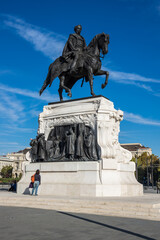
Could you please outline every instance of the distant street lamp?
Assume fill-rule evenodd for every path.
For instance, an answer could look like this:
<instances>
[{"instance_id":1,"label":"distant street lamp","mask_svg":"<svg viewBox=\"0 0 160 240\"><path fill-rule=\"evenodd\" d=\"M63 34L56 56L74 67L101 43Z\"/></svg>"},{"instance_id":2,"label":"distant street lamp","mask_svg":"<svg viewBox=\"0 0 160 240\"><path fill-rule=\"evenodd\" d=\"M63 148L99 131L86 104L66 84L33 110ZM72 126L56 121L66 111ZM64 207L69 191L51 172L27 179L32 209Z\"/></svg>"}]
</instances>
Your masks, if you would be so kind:
<instances>
[{"instance_id":1,"label":"distant street lamp","mask_svg":"<svg viewBox=\"0 0 160 240\"><path fill-rule=\"evenodd\" d=\"M153 168L152 155L151 156L151 177L152 187L152 189L154 184L153 181Z\"/></svg>"},{"instance_id":2,"label":"distant street lamp","mask_svg":"<svg viewBox=\"0 0 160 240\"><path fill-rule=\"evenodd\" d=\"M135 156L136 164L136 178L138 182L138 163L137 163L138 151Z\"/></svg>"},{"instance_id":3,"label":"distant street lamp","mask_svg":"<svg viewBox=\"0 0 160 240\"><path fill-rule=\"evenodd\" d=\"M148 166L148 158L146 159L147 161L146 160L147 164L147 185L149 189L149 179Z\"/></svg>"}]
</instances>

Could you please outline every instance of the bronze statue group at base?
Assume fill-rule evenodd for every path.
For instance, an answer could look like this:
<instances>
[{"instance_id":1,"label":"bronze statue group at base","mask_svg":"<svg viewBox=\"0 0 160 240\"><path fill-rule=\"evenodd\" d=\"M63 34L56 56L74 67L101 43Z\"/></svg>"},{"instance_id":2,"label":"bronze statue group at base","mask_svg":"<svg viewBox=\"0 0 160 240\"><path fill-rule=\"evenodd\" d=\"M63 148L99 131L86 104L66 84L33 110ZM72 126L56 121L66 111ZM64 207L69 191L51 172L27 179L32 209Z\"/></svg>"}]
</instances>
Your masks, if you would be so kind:
<instances>
[{"instance_id":1,"label":"bronze statue group at base","mask_svg":"<svg viewBox=\"0 0 160 240\"><path fill-rule=\"evenodd\" d=\"M72 95L71 90L74 85L78 80L82 79L82 87L84 80L90 84L91 96L95 96L93 89L93 76L104 75L106 76L105 83L101 85L103 89L107 84L109 75L108 71L101 70L101 58L100 54L102 53L104 55L108 53L109 35L104 33L96 35L92 40L88 46L86 46L85 39L80 35L82 28L81 24L74 27L75 33L70 35L68 40L64 48L62 55L53 62L49 67L48 74L41 89L39 93L41 95L48 85L51 86L54 79L58 77L60 81L59 90L58 89L60 100L61 102L63 99L62 93L64 89L70 98Z\"/></svg>"},{"instance_id":2,"label":"bronze statue group at base","mask_svg":"<svg viewBox=\"0 0 160 240\"><path fill-rule=\"evenodd\" d=\"M100 149L96 141L95 133L94 133L93 129L88 126L82 123L77 124L56 126L51 130L47 140L45 140L44 134L38 134L36 138L31 140L30 144L32 148L31 149L32 162L55 161L96 161L100 159Z\"/></svg>"}]
</instances>

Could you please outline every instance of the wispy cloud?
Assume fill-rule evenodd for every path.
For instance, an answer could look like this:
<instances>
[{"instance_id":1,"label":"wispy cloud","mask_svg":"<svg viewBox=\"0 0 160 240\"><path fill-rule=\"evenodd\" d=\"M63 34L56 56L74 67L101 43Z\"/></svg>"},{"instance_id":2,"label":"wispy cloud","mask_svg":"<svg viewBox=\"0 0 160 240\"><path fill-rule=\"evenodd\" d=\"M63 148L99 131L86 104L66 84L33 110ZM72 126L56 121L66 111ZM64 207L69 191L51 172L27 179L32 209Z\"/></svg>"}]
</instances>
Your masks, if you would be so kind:
<instances>
[{"instance_id":1,"label":"wispy cloud","mask_svg":"<svg viewBox=\"0 0 160 240\"><path fill-rule=\"evenodd\" d=\"M139 88L141 88L151 93L153 94L151 95L158 96L159 98L159 94L156 93L149 84L151 83L160 84L160 80L159 79L149 78L142 76L138 74L133 73L129 73L125 72L117 71L112 70L105 67L103 68L108 71L109 71L110 77L110 79L118 83L130 85L133 85Z\"/></svg>"},{"instance_id":2,"label":"wispy cloud","mask_svg":"<svg viewBox=\"0 0 160 240\"><path fill-rule=\"evenodd\" d=\"M19 145L19 143L15 142L0 142L0 145L5 145L3 146L10 145Z\"/></svg>"},{"instance_id":3,"label":"wispy cloud","mask_svg":"<svg viewBox=\"0 0 160 240\"><path fill-rule=\"evenodd\" d=\"M160 80L155 79L153 78L149 78L142 76L138 74L132 73L128 73L124 72L116 71L109 70L110 74L110 77L114 80L118 81L123 80L123 81L125 80L129 81L127 80L142 82L155 83L159 83L160 85Z\"/></svg>"},{"instance_id":4,"label":"wispy cloud","mask_svg":"<svg viewBox=\"0 0 160 240\"><path fill-rule=\"evenodd\" d=\"M29 97L35 99L42 100L46 102L50 101L55 101L59 100L58 95L50 95L46 90L46 92L42 97L38 96L38 93L36 92L25 89L13 88L3 84L0 84L0 113L1 111L0 118L2 123L0 126L1 131L0 134L1 135L5 136L10 135L14 133L18 134L25 133L32 133L36 131L35 129L31 128L27 128L25 123L27 120L32 118L36 116L40 113L40 110L38 109L39 105L35 104L32 105L32 107L27 106L27 110L23 103L28 100L24 97ZM18 99L18 95L22 95L24 96L23 100Z\"/></svg>"},{"instance_id":5,"label":"wispy cloud","mask_svg":"<svg viewBox=\"0 0 160 240\"><path fill-rule=\"evenodd\" d=\"M0 117L1 121L0 128L1 130L0 135L7 136L9 136L14 133L21 135L23 133L32 133L36 131L35 129L31 128L27 128L25 122L32 118L37 117L40 112L39 108L38 110L39 104L33 104L32 107L27 106L27 110L23 103L28 100L24 98L23 99L23 100L18 99L16 95L22 95L25 97L29 97L35 99L42 100L46 102L51 101L56 101L59 99L58 96L51 96L47 91L42 97L41 99L40 95L39 97L37 92L35 92L25 89L14 88L1 84L0 85L0 113L1 111Z\"/></svg>"},{"instance_id":6,"label":"wispy cloud","mask_svg":"<svg viewBox=\"0 0 160 240\"><path fill-rule=\"evenodd\" d=\"M60 55L61 55L65 42L66 38L63 36L59 34L52 32L49 31L43 28L38 27L32 24L30 24L23 20L19 18L9 15L3 15L3 22L5 26L13 30L21 37L32 44L33 45L35 50L42 52L44 55L52 59L54 59Z\"/></svg>"},{"instance_id":7,"label":"wispy cloud","mask_svg":"<svg viewBox=\"0 0 160 240\"><path fill-rule=\"evenodd\" d=\"M12 123L12 125L10 124L0 124L0 128L5 130L6 135L7 133L16 132L23 133L27 132L25 133L33 132L36 130L33 128L27 128L18 126L16 123Z\"/></svg>"},{"instance_id":8,"label":"wispy cloud","mask_svg":"<svg viewBox=\"0 0 160 240\"><path fill-rule=\"evenodd\" d=\"M135 87L141 88L149 92L155 93L154 92L154 90L150 87L152 86L146 85L147 84L137 82L132 80L125 79L121 80L123 79L120 79L116 78L118 79L113 79L115 82L123 84L132 85L137 86ZM112 77L111 78L112 80Z\"/></svg>"},{"instance_id":9,"label":"wispy cloud","mask_svg":"<svg viewBox=\"0 0 160 240\"><path fill-rule=\"evenodd\" d=\"M24 111L24 107L20 101L14 96L10 96L8 95L4 92L0 90L0 110L1 114L0 117L1 118L11 119L13 121L17 121L25 116Z\"/></svg>"},{"instance_id":10,"label":"wispy cloud","mask_svg":"<svg viewBox=\"0 0 160 240\"><path fill-rule=\"evenodd\" d=\"M152 120L154 119L145 118L139 115L132 113L124 112L124 120L135 123L139 124L148 125L156 126L160 126L160 121Z\"/></svg>"},{"instance_id":11,"label":"wispy cloud","mask_svg":"<svg viewBox=\"0 0 160 240\"><path fill-rule=\"evenodd\" d=\"M27 89L13 88L3 84L0 84L0 90L4 90L3 91L12 93L22 95L28 97L34 98L40 100L47 101L45 102L57 101L59 99L58 95L52 95L48 92L47 91L41 96L39 96L38 92L32 91Z\"/></svg>"}]
</instances>

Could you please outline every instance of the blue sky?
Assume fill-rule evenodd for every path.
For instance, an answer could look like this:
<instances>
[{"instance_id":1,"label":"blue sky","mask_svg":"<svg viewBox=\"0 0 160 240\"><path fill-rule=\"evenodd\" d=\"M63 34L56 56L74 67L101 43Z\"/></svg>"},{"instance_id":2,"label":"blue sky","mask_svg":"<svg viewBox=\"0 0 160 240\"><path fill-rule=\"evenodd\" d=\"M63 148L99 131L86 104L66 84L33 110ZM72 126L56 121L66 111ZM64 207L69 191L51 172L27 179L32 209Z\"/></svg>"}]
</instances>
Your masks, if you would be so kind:
<instances>
[{"instance_id":1,"label":"blue sky","mask_svg":"<svg viewBox=\"0 0 160 240\"><path fill-rule=\"evenodd\" d=\"M160 1L156 0L107 0L69 1L61 0L60 1L38 0L30 1L6 0L0 2L0 118L0 155L10 152L19 150L29 146L30 138L35 138L38 126L38 115L49 102L58 101L58 96L57 92L59 84L58 78L54 81L51 88L46 90L43 95L39 98L38 93L45 79L49 65L56 57L60 56L64 45L70 33L72 33L75 25L80 24L83 26L82 34L88 44L96 34L104 32L110 35L109 51L102 63L104 68L108 69L110 75L108 84L103 91L100 84L104 81L104 77L95 77L94 82L94 90L97 95L103 95L113 101L116 109L121 109L124 113L124 118L120 126L121 130L119 138L120 143L139 143L152 148L154 154L160 156L160 115L159 111L160 101L160 33ZM81 81L72 88L73 99L77 98L90 96L90 91L88 83L84 84L83 89L79 90Z\"/></svg>"}]
</instances>

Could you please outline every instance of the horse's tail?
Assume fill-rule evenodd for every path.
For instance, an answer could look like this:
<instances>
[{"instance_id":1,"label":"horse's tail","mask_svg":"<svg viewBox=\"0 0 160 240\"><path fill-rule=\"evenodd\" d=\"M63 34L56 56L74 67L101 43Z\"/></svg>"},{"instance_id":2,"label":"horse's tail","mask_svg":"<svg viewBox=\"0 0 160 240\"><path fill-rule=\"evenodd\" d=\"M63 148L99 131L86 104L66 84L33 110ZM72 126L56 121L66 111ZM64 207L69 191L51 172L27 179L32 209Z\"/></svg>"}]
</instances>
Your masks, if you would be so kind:
<instances>
[{"instance_id":1,"label":"horse's tail","mask_svg":"<svg viewBox=\"0 0 160 240\"><path fill-rule=\"evenodd\" d=\"M52 63L49 67L48 73L46 79L43 84L42 88L40 89L39 94L41 95L46 88L50 83L51 77L51 67Z\"/></svg>"},{"instance_id":2,"label":"horse's tail","mask_svg":"<svg viewBox=\"0 0 160 240\"><path fill-rule=\"evenodd\" d=\"M57 66L57 62L59 62L59 59L57 59L51 64L50 64L48 72L46 79L43 84L42 88L40 89L39 94L41 95L48 85L50 86L48 87L51 87L53 80L60 75L61 72L60 71L59 63Z\"/></svg>"}]
</instances>

